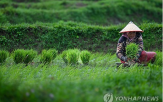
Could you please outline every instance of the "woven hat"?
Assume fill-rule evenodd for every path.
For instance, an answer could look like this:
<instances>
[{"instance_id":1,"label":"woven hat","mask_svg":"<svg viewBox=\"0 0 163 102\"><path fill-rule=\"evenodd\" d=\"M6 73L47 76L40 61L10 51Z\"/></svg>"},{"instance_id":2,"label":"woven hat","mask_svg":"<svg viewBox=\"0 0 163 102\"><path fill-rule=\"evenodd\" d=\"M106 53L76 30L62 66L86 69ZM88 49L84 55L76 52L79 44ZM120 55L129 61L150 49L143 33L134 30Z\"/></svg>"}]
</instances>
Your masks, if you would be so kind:
<instances>
[{"instance_id":1,"label":"woven hat","mask_svg":"<svg viewBox=\"0 0 163 102\"><path fill-rule=\"evenodd\" d=\"M120 32L120 33L131 32L133 31L138 32L143 32L140 28L135 25L131 20L126 26L126 27L123 28Z\"/></svg>"}]
</instances>

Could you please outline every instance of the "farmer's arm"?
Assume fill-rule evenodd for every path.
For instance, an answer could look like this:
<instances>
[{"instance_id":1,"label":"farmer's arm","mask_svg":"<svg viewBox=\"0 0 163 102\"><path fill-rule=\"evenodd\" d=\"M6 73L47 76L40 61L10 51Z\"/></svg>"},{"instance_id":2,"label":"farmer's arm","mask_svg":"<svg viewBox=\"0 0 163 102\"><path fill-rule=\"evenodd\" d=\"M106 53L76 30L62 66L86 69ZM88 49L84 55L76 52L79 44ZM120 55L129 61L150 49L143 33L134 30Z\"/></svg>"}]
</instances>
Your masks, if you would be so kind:
<instances>
[{"instance_id":1,"label":"farmer's arm","mask_svg":"<svg viewBox=\"0 0 163 102\"><path fill-rule=\"evenodd\" d=\"M117 49L116 54L119 59L121 59L122 55L123 57L122 50L123 43L118 43L117 45Z\"/></svg>"},{"instance_id":2,"label":"farmer's arm","mask_svg":"<svg viewBox=\"0 0 163 102\"><path fill-rule=\"evenodd\" d=\"M127 59L124 55L123 52L124 54L124 49L123 45L126 39L125 37L121 36L119 40L117 45L117 49L116 54L118 58L124 61L127 61Z\"/></svg>"},{"instance_id":3,"label":"farmer's arm","mask_svg":"<svg viewBox=\"0 0 163 102\"><path fill-rule=\"evenodd\" d=\"M143 50L143 40L142 35L138 38L138 42L139 46L137 47L139 47L137 55L137 58L139 58L141 54L141 53Z\"/></svg>"}]
</instances>

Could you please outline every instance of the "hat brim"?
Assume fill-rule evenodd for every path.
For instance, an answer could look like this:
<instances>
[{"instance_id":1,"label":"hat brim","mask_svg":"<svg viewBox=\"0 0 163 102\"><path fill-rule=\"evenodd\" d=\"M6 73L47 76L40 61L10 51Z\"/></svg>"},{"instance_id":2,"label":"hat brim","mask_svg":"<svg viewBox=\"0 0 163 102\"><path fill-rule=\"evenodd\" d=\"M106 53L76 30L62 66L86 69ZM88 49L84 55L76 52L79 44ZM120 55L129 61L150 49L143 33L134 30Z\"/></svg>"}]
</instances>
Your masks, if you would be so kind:
<instances>
[{"instance_id":1,"label":"hat brim","mask_svg":"<svg viewBox=\"0 0 163 102\"><path fill-rule=\"evenodd\" d=\"M144 31L136 30L134 31L122 31L118 33L122 33L133 32L142 32Z\"/></svg>"}]
</instances>

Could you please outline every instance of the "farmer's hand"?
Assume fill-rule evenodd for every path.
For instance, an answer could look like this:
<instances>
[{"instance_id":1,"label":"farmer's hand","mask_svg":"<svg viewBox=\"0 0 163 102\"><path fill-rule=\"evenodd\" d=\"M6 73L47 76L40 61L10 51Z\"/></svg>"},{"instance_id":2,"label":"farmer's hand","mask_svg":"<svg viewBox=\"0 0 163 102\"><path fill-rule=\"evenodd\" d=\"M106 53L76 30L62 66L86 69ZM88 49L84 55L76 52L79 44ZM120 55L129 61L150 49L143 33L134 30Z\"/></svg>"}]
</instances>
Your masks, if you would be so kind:
<instances>
[{"instance_id":1,"label":"farmer's hand","mask_svg":"<svg viewBox=\"0 0 163 102\"><path fill-rule=\"evenodd\" d=\"M133 61L135 62L139 62L139 59L138 58L134 58Z\"/></svg>"},{"instance_id":2,"label":"farmer's hand","mask_svg":"<svg viewBox=\"0 0 163 102\"><path fill-rule=\"evenodd\" d=\"M131 60L131 58L127 58L127 61Z\"/></svg>"},{"instance_id":3,"label":"farmer's hand","mask_svg":"<svg viewBox=\"0 0 163 102\"><path fill-rule=\"evenodd\" d=\"M126 62L131 61L135 63L137 61L135 59L127 58L126 56L122 56L121 59L122 60Z\"/></svg>"},{"instance_id":4,"label":"farmer's hand","mask_svg":"<svg viewBox=\"0 0 163 102\"><path fill-rule=\"evenodd\" d=\"M121 59L122 60L126 62L128 61L128 58L126 56L122 56Z\"/></svg>"},{"instance_id":5,"label":"farmer's hand","mask_svg":"<svg viewBox=\"0 0 163 102\"><path fill-rule=\"evenodd\" d=\"M133 61L131 62L136 63L136 60L134 59L128 58L127 61Z\"/></svg>"},{"instance_id":6,"label":"farmer's hand","mask_svg":"<svg viewBox=\"0 0 163 102\"><path fill-rule=\"evenodd\" d=\"M133 63L137 63L136 62L133 58L132 61Z\"/></svg>"}]
</instances>

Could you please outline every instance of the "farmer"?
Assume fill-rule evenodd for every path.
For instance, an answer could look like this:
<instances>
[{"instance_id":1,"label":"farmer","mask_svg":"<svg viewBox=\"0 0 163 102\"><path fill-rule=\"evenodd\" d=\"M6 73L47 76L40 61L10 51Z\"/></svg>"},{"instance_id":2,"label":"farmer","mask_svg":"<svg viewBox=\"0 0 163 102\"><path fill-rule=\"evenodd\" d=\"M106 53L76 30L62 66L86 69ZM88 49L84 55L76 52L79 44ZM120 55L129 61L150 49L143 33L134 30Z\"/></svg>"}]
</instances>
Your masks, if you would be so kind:
<instances>
[{"instance_id":1,"label":"farmer","mask_svg":"<svg viewBox=\"0 0 163 102\"><path fill-rule=\"evenodd\" d=\"M139 45L138 46L139 50L138 48L137 58L131 60L135 63L137 62L139 63L146 64L151 61L153 63L155 61L156 53L154 52L147 52L143 50L143 41L141 32L144 32L132 22L131 21L119 32L123 34L122 35L119 40L117 45L117 49L116 53L117 57L121 60L121 64L122 63L128 62L129 58L126 57L126 49L125 49L127 45L131 43L135 43Z\"/></svg>"}]
</instances>

